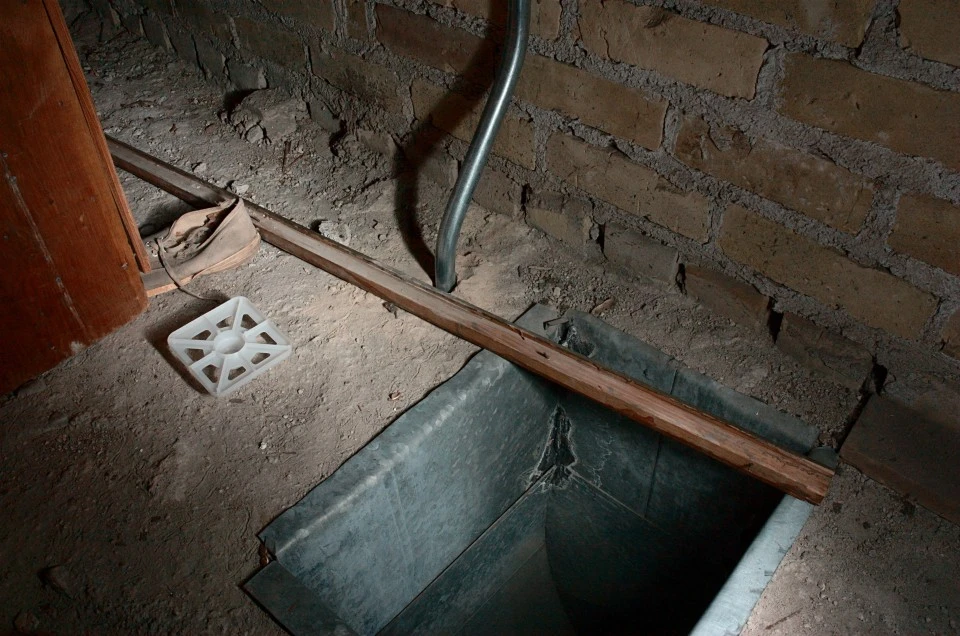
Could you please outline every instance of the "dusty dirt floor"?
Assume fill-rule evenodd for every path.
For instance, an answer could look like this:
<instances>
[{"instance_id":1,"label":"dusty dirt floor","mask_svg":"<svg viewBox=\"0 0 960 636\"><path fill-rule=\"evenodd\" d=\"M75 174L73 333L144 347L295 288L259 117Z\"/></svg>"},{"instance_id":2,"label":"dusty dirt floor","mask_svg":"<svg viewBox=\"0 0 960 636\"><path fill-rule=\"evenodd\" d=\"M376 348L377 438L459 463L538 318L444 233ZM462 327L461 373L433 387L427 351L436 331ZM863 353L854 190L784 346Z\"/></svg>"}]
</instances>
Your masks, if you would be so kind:
<instances>
[{"instance_id":1,"label":"dusty dirt floor","mask_svg":"<svg viewBox=\"0 0 960 636\"><path fill-rule=\"evenodd\" d=\"M235 270L199 279L188 287L198 295L221 299L244 294L287 333L296 346L292 357L227 398L217 399L197 391L164 347L170 332L214 305L177 291L155 298L140 318L0 401L0 629L60 633L277 633L281 631L239 587L261 564L257 531L333 471L404 410L458 370L477 349L266 244L250 263ZM386 161L346 134L331 146L329 135L307 120L290 139L294 165L284 165L281 144L248 143L220 115L225 97L189 66L129 34L91 23L75 25L77 44L106 132L249 198L304 225L349 238L350 246L423 280L428 278L405 246L395 214L396 186ZM535 302L586 310L611 297L617 301L603 318L726 384L817 425L827 442L846 426L859 396L812 375L775 349L769 338L718 318L674 289L622 277L599 261L587 263L520 222L473 207L460 243L458 296L510 319ZM842 465L828 499L813 515L773 578L743 633L749 634L960 633L960 529ZM128 175L121 175L124 188L144 234L158 230L187 207ZM423 183L415 213L432 243L445 193Z\"/></svg>"}]
</instances>

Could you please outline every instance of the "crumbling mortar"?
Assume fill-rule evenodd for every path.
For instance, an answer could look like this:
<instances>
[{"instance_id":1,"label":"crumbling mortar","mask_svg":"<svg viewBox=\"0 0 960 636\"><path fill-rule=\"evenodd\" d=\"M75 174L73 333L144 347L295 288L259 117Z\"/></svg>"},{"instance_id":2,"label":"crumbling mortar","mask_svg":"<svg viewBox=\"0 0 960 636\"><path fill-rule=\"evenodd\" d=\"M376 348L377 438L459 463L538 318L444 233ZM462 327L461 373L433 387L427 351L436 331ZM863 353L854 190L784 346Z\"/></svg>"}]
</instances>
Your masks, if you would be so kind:
<instances>
[{"instance_id":1,"label":"crumbling mortar","mask_svg":"<svg viewBox=\"0 0 960 636\"><path fill-rule=\"evenodd\" d=\"M334 27L333 40L341 47L350 39L347 32L348 28L348 16L346 4L346 0L331 0L331 4L334 14Z\"/></svg>"},{"instance_id":2,"label":"crumbling mortar","mask_svg":"<svg viewBox=\"0 0 960 636\"><path fill-rule=\"evenodd\" d=\"M927 322L922 330L920 341L928 344L936 350L940 350L942 340L941 336L942 330L942 324L945 324L945 318L944 318L939 329L937 317L942 314L943 299L938 299L937 306L933 314Z\"/></svg>"},{"instance_id":3,"label":"crumbling mortar","mask_svg":"<svg viewBox=\"0 0 960 636\"><path fill-rule=\"evenodd\" d=\"M579 18L579 0L560 0L561 10L560 29L558 39L560 46L567 48L572 48L576 39L577 27L577 22Z\"/></svg>"},{"instance_id":4,"label":"crumbling mortar","mask_svg":"<svg viewBox=\"0 0 960 636\"><path fill-rule=\"evenodd\" d=\"M960 93L960 69L936 61L928 60L904 50L899 43L899 30L896 25L896 9L900 0L880 0L876 6L872 22L857 56L852 61L854 66L873 73L928 85L934 88Z\"/></svg>"},{"instance_id":5,"label":"crumbling mortar","mask_svg":"<svg viewBox=\"0 0 960 636\"><path fill-rule=\"evenodd\" d=\"M897 189L878 181L871 210L865 219L862 227L856 238L860 244L879 250L887 249L886 242L894 226L896 214L896 209L899 203L900 193Z\"/></svg>"},{"instance_id":6,"label":"crumbling mortar","mask_svg":"<svg viewBox=\"0 0 960 636\"><path fill-rule=\"evenodd\" d=\"M778 88L783 76L783 70L784 50L782 46L772 46L765 51L759 72L755 91L754 104L758 107L773 111L776 106Z\"/></svg>"},{"instance_id":7,"label":"crumbling mortar","mask_svg":"<svg viewBox=\"0 0 960 636\"><path fill-rule=\"evenodd\" d=\"M883 263L890 273L906 280L916 281L915 285L922 290L927 291L946 300L960 300L960 278L947 273L940 269L909 256L897 253L887 247L886 258Z\"/></svg>"},{"instance_id":8,"label":"crumbling mortar","mask_svg":"<svg viewBox=\"0 0 960 636\"><path fill-rule=\"evenodd\" d=\"M829 133L788 119L771 110L757 100L752 103L744 103L662 78L656 78L648 71L613 62L585 57L583 66L589 71L635 88L645 89L648 93L665 98L682 110L719 115L727 124L733 124L747 134L764 137L786 146L804 150L813 144L818 144ZM843 155L836 152L839 148L831 148L831 143L818 149L841 166L869 177L876 178L884 165L894 162L910 164L914 161L925 162L932 167L941 167L936 162L929 160L908 158L876 144L832 135L834 139L841 140L841 145L853 144L856 149ZM942 168L930 171L922 177L925 182L913 189L937 190L935 183L942 177ZM954 177L949 187L953 191L960 189L960 178ZM863 157L865 150L882 157ZM901 171L895 168L884 172L896 174ZM775 99L775 90L770 93ZM776 57L783 56L781 51Z\"/></svg>"},{"instance_id":9,"label":"crumbling mortar","mask_svg":"<svg viewBox=\"0 0 960 636\"><path fill-rule=\"evenodd\" d=\"M366 37L370 39L371 43L375 39L376 27L375 8L377 3L376 0L365 0L365 9Z\"/></svg>"},{"instance_id":10,"label":"crumbling mortar","mask_svg":"<svg viewBox=\"0 0 960 636\"><path fill-rule=\"evenodd\" d=\"M680 110L672 103L668 102L665 114L662 135L661 148L667 153L674 155L677 141L681 126L682 115Z\"/></svg>"},{"instance_id":11,"label":"crumbling mortar","mask_svg":"<svg viewBox=\"0 0 960 636\"><path fill-rule=\"evenodd\" d=\"M708 223L707 244L719 250L718 243L722 222L723 213L726 207L726 205L715 199L711 201L708 213Z\"/></svg>"},{"instance_id":12,"label":"crumbling mortar","mask_svg":"<svg viewBox=\"0 0 960 636\"><path fill-rule=\"evenodd\" d=\"M940 304L930 324L931 331L937 342L942 343L942 333L949 320L955 313L960 312L960 300L943 300ZM948 359L955 360L953 357Z\"/></svg>"}]
</instances>

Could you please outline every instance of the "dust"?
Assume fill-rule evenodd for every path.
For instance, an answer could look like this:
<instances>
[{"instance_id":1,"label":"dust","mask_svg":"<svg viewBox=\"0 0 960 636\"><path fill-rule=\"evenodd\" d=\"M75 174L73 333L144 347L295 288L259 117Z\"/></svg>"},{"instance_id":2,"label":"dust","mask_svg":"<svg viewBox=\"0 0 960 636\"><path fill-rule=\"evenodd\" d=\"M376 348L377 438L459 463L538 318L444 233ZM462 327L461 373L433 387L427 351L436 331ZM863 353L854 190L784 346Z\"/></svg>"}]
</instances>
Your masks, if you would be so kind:
<instances>
[{"instance_id":1,"label":"dust","mask_svg":"<svg viewBox=\"0 0 960 636\"><path fill-rule=\"evenodd\" d=\"M238 269L197 279L188 287L201 296L246 296L294 341L293 356L224 400L198 391L164 346L166 335L213 306L176 291L155 298L141 317L0 401L0 504L5 520L0 529L0 627L50 632L283 633L239 588L262 564L257 532L334 470L402 412L462 366L476 348L266 244L250 263ZM397 187L388 161L366 148L351 131L336 136L296 114L297 127L275 142L231 124L221 92L204 82L197 71L127 34L78 23L78 49L106 132L182 168L203 165L204 177L310 228L350 237L351 246L422 281L430 280L404 241L405 214L412 214L428 245L433 243L447 192L423 182L414 210L395 210ZM474 206L469 211L459 248L459 297L512 320L534 302L589 311L601 304L604 319L692 367L817 426L826 442L832 441L857 403L857 394L812 375L776 350L768 336L717 318L675 289L623 276L600 260L586 261L528 226ZM826 505L818 509L775 575L745 633L948 632L957 628L958 529L920 508L910 509L888 491L845 467ZM142 233L160 231L188 207L127 174L120 177Z\"/></svg>"}]
</instances>

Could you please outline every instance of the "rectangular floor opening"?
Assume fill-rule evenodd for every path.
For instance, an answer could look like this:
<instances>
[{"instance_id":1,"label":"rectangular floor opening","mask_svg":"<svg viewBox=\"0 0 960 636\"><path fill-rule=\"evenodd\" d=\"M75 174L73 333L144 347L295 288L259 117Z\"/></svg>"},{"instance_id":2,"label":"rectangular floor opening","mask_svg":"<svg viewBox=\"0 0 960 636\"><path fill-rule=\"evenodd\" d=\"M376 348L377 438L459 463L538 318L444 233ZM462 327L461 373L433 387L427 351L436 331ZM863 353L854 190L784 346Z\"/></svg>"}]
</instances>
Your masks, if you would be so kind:
<instances>
[{"instance_id":1,"label":"rectangular floor opening","mask_svg":"<svg viewBox=\"0 0 960 636\"><path fill-rule=\"evenodd\" d=\"M562 390L488 352L481 352L453 377L404 414L320 485L260 533L275 560L247 583L247 590L292 633L621 633L676 634L733 629L744 620L808 514L810 507L584 398ZM668 356L586 314L571 312L561 321L546 307L534 306L517 323L551 337L575 351L798 453L811 451L817 432L802 422L681 366Z\"/></svg>"}]
</instances>

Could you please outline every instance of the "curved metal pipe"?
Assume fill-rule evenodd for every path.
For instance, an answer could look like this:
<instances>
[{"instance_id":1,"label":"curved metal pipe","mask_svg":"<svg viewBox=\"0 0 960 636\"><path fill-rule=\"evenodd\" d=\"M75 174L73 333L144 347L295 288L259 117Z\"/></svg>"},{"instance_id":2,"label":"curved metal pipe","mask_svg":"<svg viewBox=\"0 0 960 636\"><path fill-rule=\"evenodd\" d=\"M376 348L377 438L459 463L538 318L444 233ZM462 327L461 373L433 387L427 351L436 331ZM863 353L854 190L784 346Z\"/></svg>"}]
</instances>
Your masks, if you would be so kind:
<instances>
[{"instance_id":1,"label":"curved metal pipe","mask_svg":"<svg viewBox=\"0 0 960 636\"><path fill-rule=\"evenodd\" d=\"M498 66L494 83L447 206L440 226L437 242L435 272L435 287L447 293L452 290L456 282L455 258L457 241L466 212L509 104L522 67L527 46L529 26L530 0L508 0L508 28L504 55Z\"/></svg>"}]
</instances>

